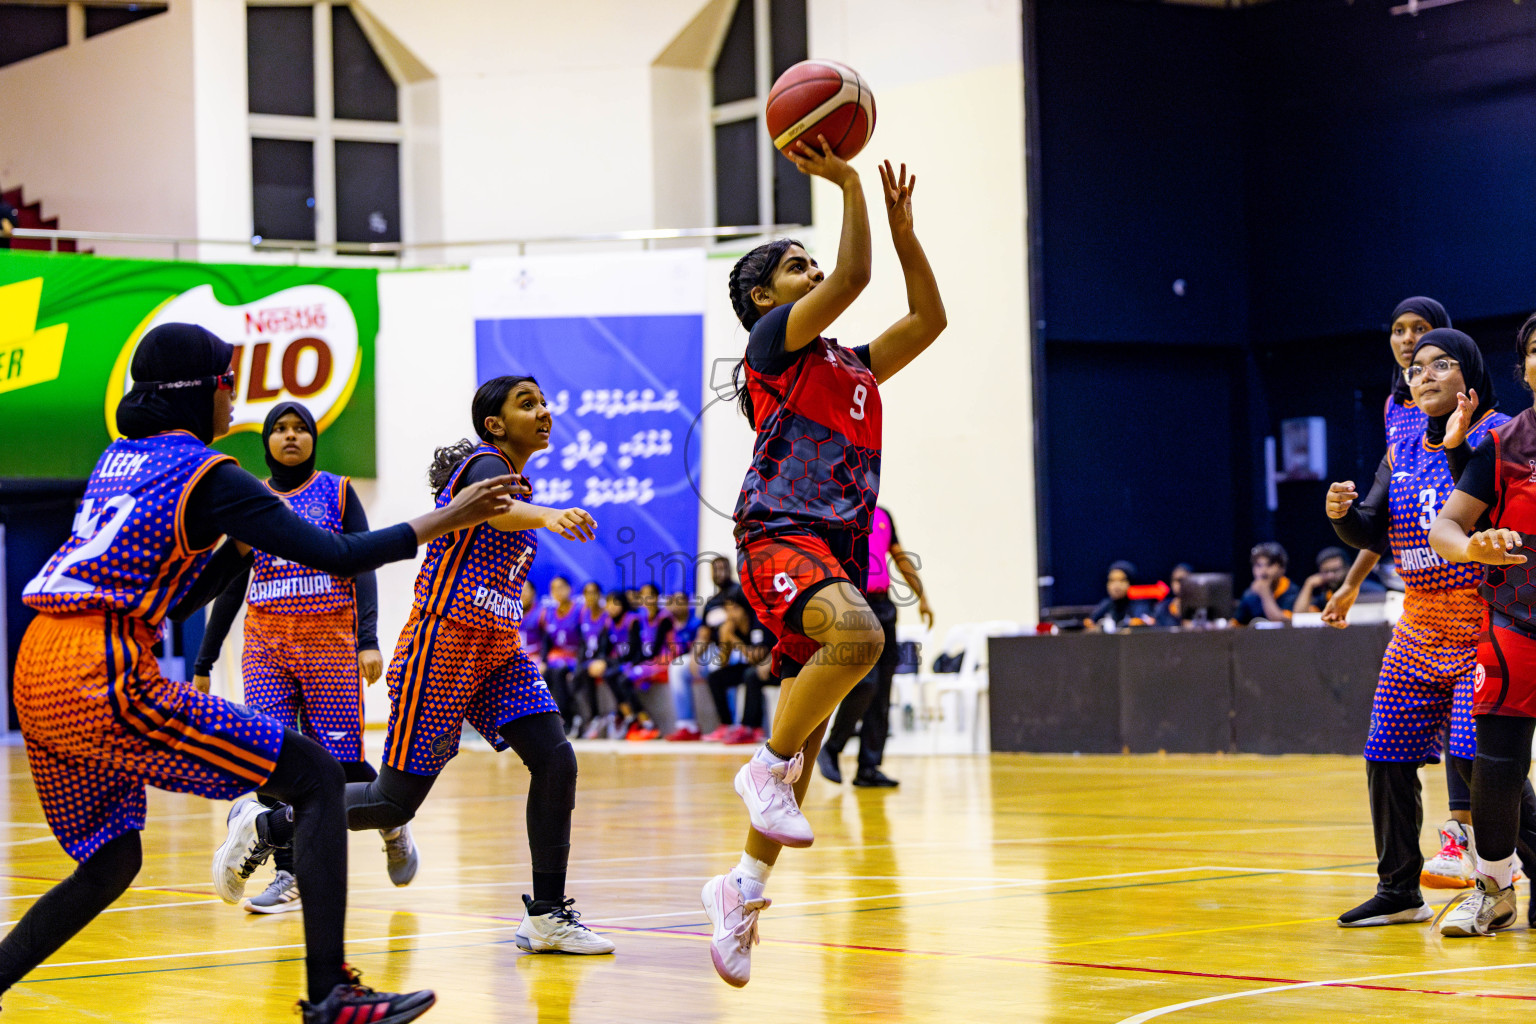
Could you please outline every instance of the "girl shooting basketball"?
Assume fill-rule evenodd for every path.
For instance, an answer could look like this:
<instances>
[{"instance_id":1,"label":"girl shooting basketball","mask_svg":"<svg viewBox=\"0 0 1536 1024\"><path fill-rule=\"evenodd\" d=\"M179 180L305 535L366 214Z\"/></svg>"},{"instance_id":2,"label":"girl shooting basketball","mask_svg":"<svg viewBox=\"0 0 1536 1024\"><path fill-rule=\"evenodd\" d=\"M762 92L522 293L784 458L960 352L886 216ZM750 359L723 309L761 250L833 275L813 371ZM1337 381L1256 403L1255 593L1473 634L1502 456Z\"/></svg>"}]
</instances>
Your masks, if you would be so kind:
<instances>
[{"instance_id":1,"label":"girl shooting basketball","mask_svg":"<svg viewBox=\"0 0 1536 1024\"><path fill-rule=\"evenodd\" d=\"M237 902L244 886L244 858L252 848L293 844L298 872L313 888L304 922L309 1001L300 1003L306 1024L332 1024L338 1020L409 1021L427 1010L435 999L430 991L397 995L363 989L342 959L347 867L342 769L320 745L273 719L162 676L151 647L166 615L185 615L222 590L242 562L234 544L213 553L221 535L337 576L351 576L413 555L418 545L510 511L512 479L505 474L465 490L456 500L405 524L367 533L337 535L302 520L266 487L208 444L229 430L233 400L232 346L197 325L165 324L145 333L131 361L134 385L117 407L121 438L108 446L89 479L72 535L24 591L24 601L39 612L22 640L14 677L16 706L32 772L48 825L79 867L33 905L0 944L0 992L15 984L124 893L140 870L147 786L225 800L258 788L292 804L266 815L255 801L235 805L230 836L215 864L217 889L227 902Z\"/></svg>"},{"instance_id":2,"label":"girl shooting basketball","mask_svg":"<svg viewBox=\"0 0 1536 1024\"><path fill-rule=\"evenodd\" d=\"M870 281L871 256L868 217L859 174L818 135L819 151L803 144L787 154L801 172L824 178L842 190L844 209L837 265L826 274L797 242L783 239L758 247L739 260L729 277L732 306L750 339L737 371L741 408L758 433L735 515L740 578L755 613L777 637L773 669L784 680L769 741L736 774L735 788L746 804L752 825L739 866L708 881L701 896L714 928L710 951L718 973L733 986L746 985L767 878L783 846L809 847L814 837L799 808L810 779L804 763L815 758L827 720L844 696L880 660L884 630L860 592L867 567L867 538L878 492L881 441L880 385L921 354L947 325L937 283L913 229L911 198L916 180L884 163L879 169L892 238L904 275L910 312L868 345L849 349L821 336Z\"/></svg>"}]
</instances>

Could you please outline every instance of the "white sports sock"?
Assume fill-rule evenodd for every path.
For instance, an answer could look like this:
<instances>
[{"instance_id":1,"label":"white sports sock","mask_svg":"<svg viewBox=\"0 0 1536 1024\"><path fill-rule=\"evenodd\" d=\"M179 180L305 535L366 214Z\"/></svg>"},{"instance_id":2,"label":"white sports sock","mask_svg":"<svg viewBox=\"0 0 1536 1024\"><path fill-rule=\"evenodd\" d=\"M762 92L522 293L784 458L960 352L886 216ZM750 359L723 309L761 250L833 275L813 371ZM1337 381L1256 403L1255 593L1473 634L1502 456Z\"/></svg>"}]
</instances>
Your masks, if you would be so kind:
<instances>
[{"instance_id":1,"label":"white sports sock","mask_svg":"<svg viewBox=\"0 0 1536 1024\"><path fill-rule=\"evenodd\" d=\"M749 854L743 853L742 858L732 873L745 900L750 901L760 899L765 891L766 883L772 871L772 865L753 857Z\"/></svg>"},{"instance_id":2,"label":"white sports sock","mask_svg":"<svg viewBox=\"0 0 1536 1024\"><path fill-rule=\"evenodd\" d=\"M1494 880L1500 889L1510 887L1512 883L1514 856L1512 853L1509 857L1494 861L1489 861L1480 856L1476 859L1478 872Z\"/></svg>"},{"instance_id":3,"label":"white sports sock","mask_svg":"<svg viewBox=\"0 0 1536 1024\"><path fill-rule=\"evenodd\" d=\"M755 758L766 764L773 765L781 764L792 759L792 757L783 757L771 750L769 746L765 743L755 754Z\"/></svg>"}]
</instances>

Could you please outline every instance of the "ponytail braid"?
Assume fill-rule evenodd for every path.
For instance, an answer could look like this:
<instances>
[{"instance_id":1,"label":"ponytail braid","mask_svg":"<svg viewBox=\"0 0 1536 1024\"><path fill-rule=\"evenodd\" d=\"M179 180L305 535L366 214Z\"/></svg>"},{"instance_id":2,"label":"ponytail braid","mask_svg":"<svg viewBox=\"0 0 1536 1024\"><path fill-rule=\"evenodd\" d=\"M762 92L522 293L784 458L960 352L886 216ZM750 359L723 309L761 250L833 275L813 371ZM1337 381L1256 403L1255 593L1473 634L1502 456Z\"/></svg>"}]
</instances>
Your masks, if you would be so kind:
<instances>
[{"instance_id":1,"label":"ponytail braid","mask_svg":"<svg viewBox=\"0 0 1536 1024\"><path fill-rule=\"evenodd\" d=\"M795 239L777 239L754 248L740 258L732 268L728 281L728 291L733 310L742 326L749 331L762 316L751 296L753 288L768 284L788 248L802 244ZM732 381L736 391L735 398L742 413L755 428L755 423L751 396L742 378L745 372L745 359L736 364L732 372Z\"/></svg>"}]
</instances>

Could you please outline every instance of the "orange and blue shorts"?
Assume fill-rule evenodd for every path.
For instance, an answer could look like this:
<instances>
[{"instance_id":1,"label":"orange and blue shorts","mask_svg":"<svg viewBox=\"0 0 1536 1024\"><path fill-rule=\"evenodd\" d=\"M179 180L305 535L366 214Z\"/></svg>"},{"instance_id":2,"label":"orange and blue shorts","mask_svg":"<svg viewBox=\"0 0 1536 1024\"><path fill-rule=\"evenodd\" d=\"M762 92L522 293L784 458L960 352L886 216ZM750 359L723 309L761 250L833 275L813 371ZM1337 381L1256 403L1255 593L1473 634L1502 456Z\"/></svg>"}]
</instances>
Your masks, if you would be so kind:
<instances>
[{"instance_id":1,"label":"orange and blue shorts","mask_svg":"<svg viewBox=\"0 0 1536 1024\"><path fill-rule=\"evenodd\" d=\"M262 786L274 770L283 742L284 725L246 707L196 690L191 684L164 679L152 651L156 631L142 620L114 614L85 613L64 616L40 615L30 624L20 646L14 677L14 698L34 782L50 829L70 856L81 861L118 836L145 828L146 786L221 800L232 799Z\"/></svg>"},{"instance_id":2,"label":"orange and blue shorts","mask_svg":"<svg viewBox=\"0 0 1536 1024\"><path fill-rule=\"evenodd\" d=\"M414 607L395 648L387 676L392 707L383 762L396 770L422 775L437 775L458 752L463 723L471 724L498 752L509 747L498 731L507 723L528 715L559 710L535 662L523 649L517 631L485 630L432 614L423 615Z\"/></svg>"},{"instance_id":3,"label":"orange and blue shorts","mask_svg":"<svg viewBox=\"0 0 1536 1024\"><path fill-rule=\"evenodd\" d=\"M246 615L241 667L246 705L316 740L339 761L361 761L363 757L362 731L364 726L363 693L357 658L355 612L351 606L320 612L282 613L250 609Z\"/></svg>"},{"instance_id":4,"label":"orange and blue shorts","mask_svg":"<svg viewBox=\"0 0 1536 1024\"><path fill-rule=\"evenodd\" d=\"M746 540L738 547L738 572L744 592L757 618L778 639L773 651L773 672L782 678L793 677L820 649L820 643L794 630L786 621L797 616L804 627L811 596L824 585L845 580L862 590L867 570L867 539L843 531L824 536L807 534L775 535Z\"/></svg>"},{"instance_id":5,"label":"orange and blue shorts","mask_svg":"<svg viewBox=\"0 0 1536 1024\"><path fill-rule=\"evenodd\" d=\"M1409 589L1405 595L1404 609L1389 641L1372 705L1370 729L1363 754L1366 760L1394 762L1438 762L1442 749L1442 736L1449 733L1445 747L1452 756L1475 758L1476 748L1473 714L1473 692L1478 672L1477 645L1484 610L1475 588L1431 591Z\"/></svg>"}]
</instances>

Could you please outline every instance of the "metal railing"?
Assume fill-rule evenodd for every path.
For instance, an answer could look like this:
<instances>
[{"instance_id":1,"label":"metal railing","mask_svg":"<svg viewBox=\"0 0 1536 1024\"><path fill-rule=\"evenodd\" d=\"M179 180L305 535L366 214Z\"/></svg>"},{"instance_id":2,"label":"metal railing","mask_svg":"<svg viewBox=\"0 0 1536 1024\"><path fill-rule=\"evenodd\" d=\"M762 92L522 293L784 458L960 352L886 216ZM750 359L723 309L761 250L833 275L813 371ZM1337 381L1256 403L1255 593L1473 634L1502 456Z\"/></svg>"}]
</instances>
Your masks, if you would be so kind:
<instances>
[{"instance_id":1,"label":"metal railing","mask_svg":"<svg viewBox=\"0 0 1536 1024\"><path fill-rule=\"evenodd\" d=\"M769 224L690 228L648 229L589 234L498 239L389 243L318 242L305 240L270 239L259 236L242 239L197 238L189 236L49 229L15 228L11 237L49 241L51 252L58 252L61 241L158 245L170 247L173 260L180 261L184 247L205 246L246 249L257 253L290 253L296 265L303 254L392 258L402 266L407 254L462 249L511 249L524 256L530 246L639 243L648 251L656 242L695 239L703 241L762 236L805 229L804 225Z\"/></svg>"}]
</instances>

